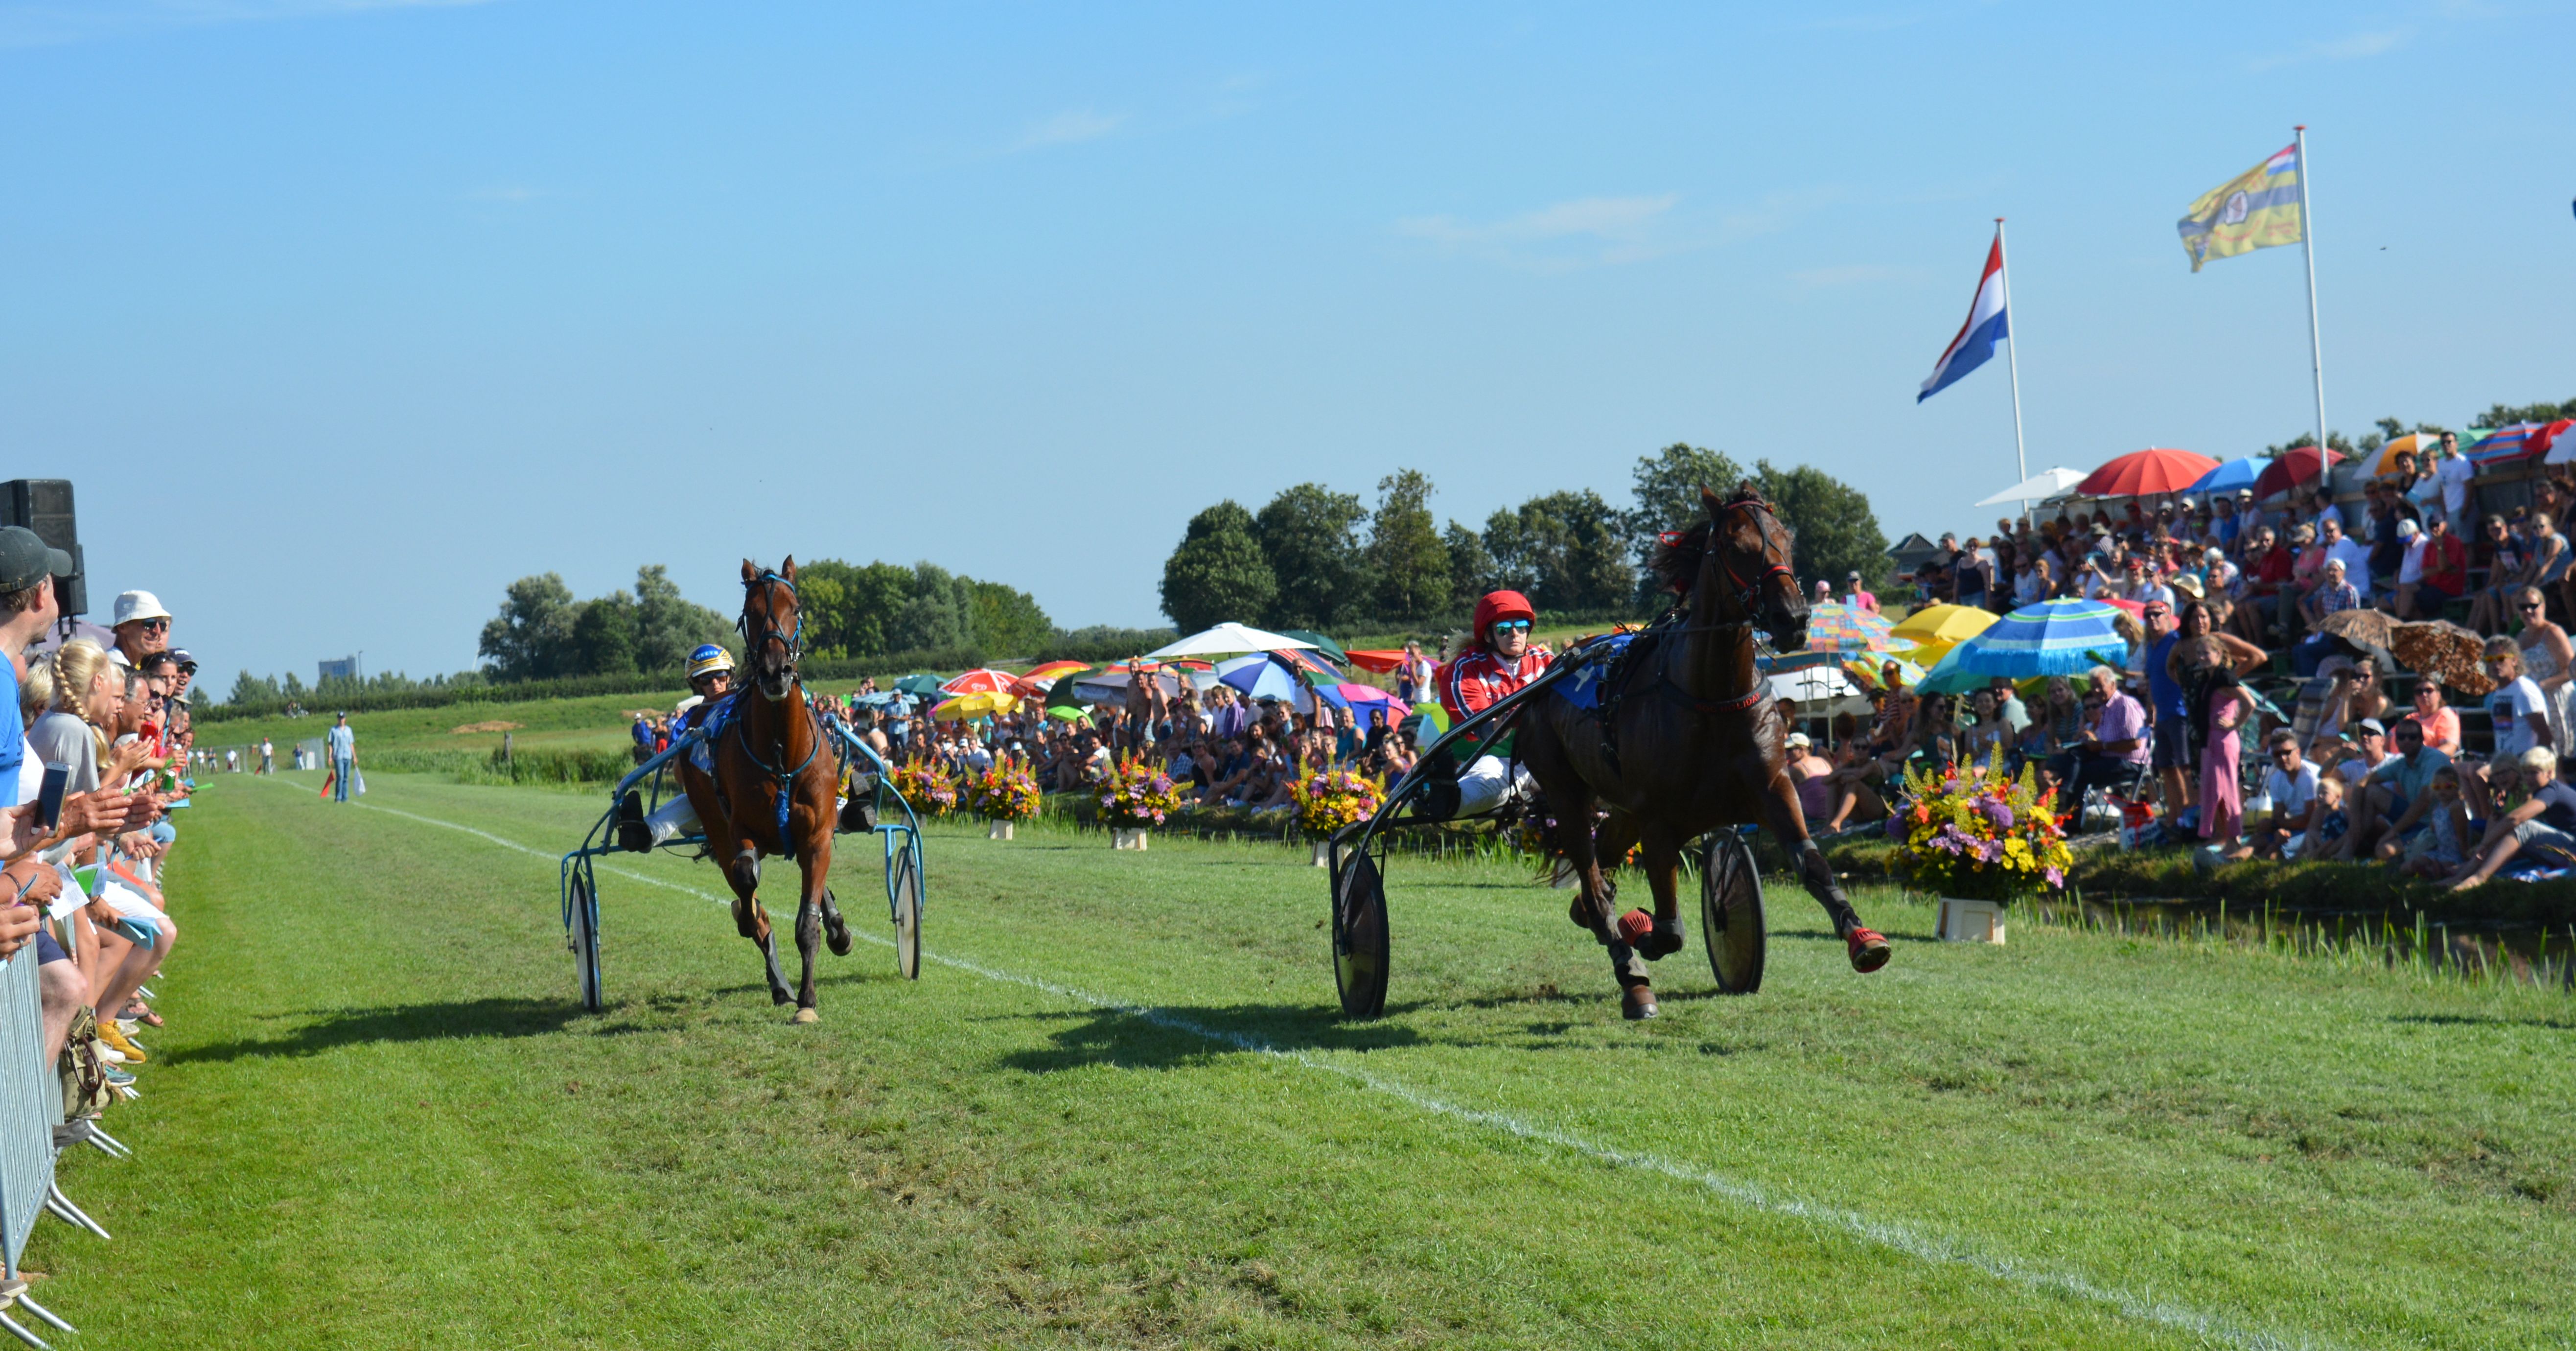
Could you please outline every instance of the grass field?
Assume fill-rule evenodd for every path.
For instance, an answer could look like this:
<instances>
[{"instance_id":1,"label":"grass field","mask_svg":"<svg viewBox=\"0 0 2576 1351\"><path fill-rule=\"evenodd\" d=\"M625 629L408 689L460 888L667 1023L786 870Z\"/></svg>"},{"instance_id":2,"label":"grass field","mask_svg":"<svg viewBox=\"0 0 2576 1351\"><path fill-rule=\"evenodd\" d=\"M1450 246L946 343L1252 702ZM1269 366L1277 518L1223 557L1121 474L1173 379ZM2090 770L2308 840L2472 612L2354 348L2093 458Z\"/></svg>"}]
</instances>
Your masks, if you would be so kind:
<instances>
[{"instance_id":1,"label":"grass field","mask_svg":"<svg viewBox=\"0 0 2576 1351\"><path fill-rule=\"evenodd\" d=\"M1757 997L1717 999L1697 948L1661 963L1662 1020L1621 1024L1597 947L1565 923L1562 898L1503 868L1398 860L1391 889L1397 971L1385 1021L1335 1019L1318 875L1288 849L1158 839L1148 855L1113 854L1100 837L1033 831L1006 845L944 827L929 842L931 964L910 984L876 943L828 965L820 1026L788 1027L717 904L714 868L661 857L603 868L607 1012L580 1013L557 916L555 859L599 805L570 795L379 773L362 808L334 808L287 784L215 775L189 815L172 886L183 931L141 1100L110 1123L140 1157L64 1156L64 1188L118 1235L111 1246L47 1220L29 1257L88 1347L883 1346L2566 1346L2576 1325L2576 1013L2562 993L2337 967L2264 952L2022 927L2007 948L1931 944L1929 908L1865 895L1863 914L1899 941L1887 972L1855 977L1804 896L1773 889L1770 976ZM838 890L863 937L886 933L875 857L849 854Z\"/></svg>"}]
</instances>

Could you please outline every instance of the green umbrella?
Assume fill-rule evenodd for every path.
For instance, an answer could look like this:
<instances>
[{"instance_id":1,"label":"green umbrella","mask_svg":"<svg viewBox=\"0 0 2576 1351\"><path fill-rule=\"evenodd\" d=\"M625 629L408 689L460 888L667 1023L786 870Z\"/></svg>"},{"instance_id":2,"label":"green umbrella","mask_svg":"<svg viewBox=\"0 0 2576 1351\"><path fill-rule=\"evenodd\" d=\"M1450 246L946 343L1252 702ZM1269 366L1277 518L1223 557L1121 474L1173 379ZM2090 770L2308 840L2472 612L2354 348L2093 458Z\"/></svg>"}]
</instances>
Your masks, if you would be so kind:
<instances>
[{"instance_id":1,"label":"green umbrella","mask_svg":"<svg viewBox=\"0 0 2576 1351\"><path fill-rule=\"evenodd\" d=\"M1068 720L1088 716L1088 707L1075 696L1075 687L1081 681L1106 675L1106 668L1094 666L1078 671L1069 672L1057 678L1046 696L1046 715Z\"/></svg>"},{"instance_id":2,"label":"green umbrella","mask_svg":"<svg viewBox=\"0 0 2576 1351\"><path fill-rule=\"evenodd\" d=\"M1339 665L1347 667L1350 663L1349 655L1336 641L1320 633L1305 630L1287 629L1278 631L1284 636L1314 644L1320 655Z\"/></svg>"},{"instance_id":3,"label":"green umbrella","mask_svg":"<svg viewBox=\"0 0 2576 1351\"><path fill-rule=\"evenodd\" d=\"M897 691L919 697L935 699L944 697L940 687L940 678L930 674L912 674L895 681L894 687Z\"/></svg>"}]
</instances>

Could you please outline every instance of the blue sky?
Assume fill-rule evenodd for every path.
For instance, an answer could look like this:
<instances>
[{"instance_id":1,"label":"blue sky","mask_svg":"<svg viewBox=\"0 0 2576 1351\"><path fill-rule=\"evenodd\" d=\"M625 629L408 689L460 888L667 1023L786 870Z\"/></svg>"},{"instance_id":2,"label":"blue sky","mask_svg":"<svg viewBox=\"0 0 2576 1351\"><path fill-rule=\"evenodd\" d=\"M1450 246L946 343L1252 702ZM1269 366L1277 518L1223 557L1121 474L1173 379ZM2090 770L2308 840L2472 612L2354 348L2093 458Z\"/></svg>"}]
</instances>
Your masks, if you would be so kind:
<instances>
[{"instance_id":1,"label":"blue sky","mask_svg":"<svg viewBox=\"0 0 2576 1351\"><path fill-rule=\"evenodd\" d=\"M2350 432L2385 414L2458 423L2494 401L2576 397L2576 119L2546 58L2576 38L2567 5L1605 7L852 6L100 0L0 10L0 423L9 473L76 479L95 594L151 586L219 681L363 649L370 669L459 670L510 578L555 569L587 596L664 562L693 597L731 613L742 556L924 559L1028 588L1061 624L1158 622L1155 581L1190 512L1311 479L1365 494L1397 466L1431 474L1439 512L1471 522L1535 492L1586 485L1623 500L1633 460L1675 439L1827 469L1866 488L1891 536L1991 520L1968 505L2014 477L2008 392L2000 360L1919 408L1913 392L1965 313L1995 215L2008 216L2030 464L2085 466L2150 443L2239 456L2311 423L2300 253L2277 248L2190 273L2172 224L2191 200L2310 127L2330 419Z\"/></svg>"}]
</instances>

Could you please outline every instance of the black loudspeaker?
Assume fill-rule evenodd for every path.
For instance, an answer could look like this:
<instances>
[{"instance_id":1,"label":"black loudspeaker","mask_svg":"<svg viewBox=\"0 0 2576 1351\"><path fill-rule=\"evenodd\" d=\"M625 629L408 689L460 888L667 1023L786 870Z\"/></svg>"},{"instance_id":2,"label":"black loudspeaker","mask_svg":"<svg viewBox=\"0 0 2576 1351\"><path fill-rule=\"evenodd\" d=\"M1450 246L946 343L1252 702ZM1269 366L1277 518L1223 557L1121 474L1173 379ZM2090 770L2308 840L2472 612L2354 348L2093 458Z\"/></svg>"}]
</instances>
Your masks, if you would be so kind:
<instances>
[{"instance_id":1,"label":"black loudspeaker","mask_svg":"<svg viewBox=\"0 0 2576 1351\"><path fill-rule=\"evenodd\" d=\"M56 579L60 612L67 617L86 613L85 565L77 536L73 486L70 480L42 479L20 479L0 483L0 526L23 526L33 531L51 547L61 549L73 558L74 575Z\"/></svg>"}]
</instances>

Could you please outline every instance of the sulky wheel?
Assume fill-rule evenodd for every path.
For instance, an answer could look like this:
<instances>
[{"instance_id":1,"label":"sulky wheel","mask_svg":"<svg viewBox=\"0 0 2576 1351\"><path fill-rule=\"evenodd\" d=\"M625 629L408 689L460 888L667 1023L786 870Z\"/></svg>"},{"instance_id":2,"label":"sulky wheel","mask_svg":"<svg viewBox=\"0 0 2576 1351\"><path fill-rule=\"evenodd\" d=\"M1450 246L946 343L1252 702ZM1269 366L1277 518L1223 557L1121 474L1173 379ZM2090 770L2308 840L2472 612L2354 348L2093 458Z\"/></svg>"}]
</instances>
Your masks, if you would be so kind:
<instances>
[{"instance_id":1,"label":"sulky wheel","mask_svg":"<svg viewBox=\"0 0 2576 1351\"><path fill-rule=\"evenodd\" d=\"M1348 1017L1373 1019L1383 1015L1389 970L1389 938L1382 876L1376 858L1364 849L1351 853L1335 885L1332 933L1335 972L1343 1011Z\"/></svg>"},{"instance_id":2,"label":"sulky wheel","mask_svg":"<svg viewBox=\"0 0 2576 1351\"><path fill-rule=\"evenodd\" d=\"M582 1008L596 1013L604 1008L598 948L598 917L596 899L585 877L577 870L569 882L568 945L574 956Z\"/></svg>"},{"instance_id":3,"label":"sulky wheel","mask_svg":"<svg viewBox=\"0 0 2576 1351\"><path fill-rule=\"evenodd\" d=\"M896 953L901 974L908 979L918 979L921 959L922 899L920 875L910 848L898 848L889 863L889 889L896 932Z\"/></svg>"},{"instance_id":4,"label":"sulky wheel","mask_svg":"<svg viewBox=\"0 0 2576 1351\"><path fill-rule=\"evenodd\" d=\"M1759 990L1764 968L1766 937L1762 890L1757 866L1743 837L1728 829L1712 835L1705 846L1702 874L1702 929L1713 974L1723 994L1750 994Z\"/></svg>"}]
</instances>

